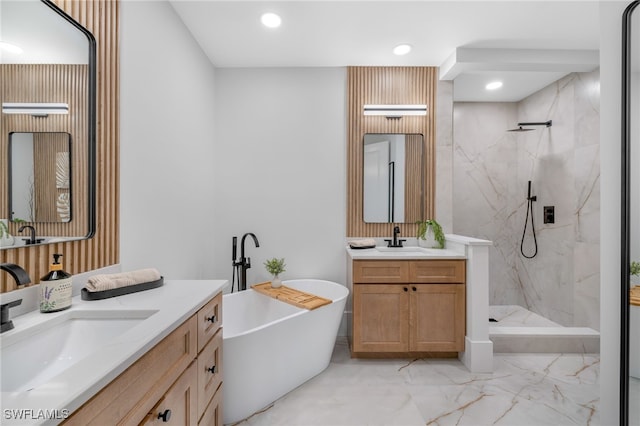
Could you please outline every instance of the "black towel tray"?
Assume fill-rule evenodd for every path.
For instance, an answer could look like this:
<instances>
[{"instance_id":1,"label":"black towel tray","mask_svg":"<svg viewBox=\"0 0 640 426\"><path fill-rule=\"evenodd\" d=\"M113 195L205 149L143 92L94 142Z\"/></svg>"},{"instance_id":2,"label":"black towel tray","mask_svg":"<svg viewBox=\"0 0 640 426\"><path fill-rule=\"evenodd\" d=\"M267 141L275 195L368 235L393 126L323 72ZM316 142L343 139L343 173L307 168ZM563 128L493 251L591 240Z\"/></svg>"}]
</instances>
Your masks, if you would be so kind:
<instances>
[{"instance_id":1,"label":"black towel tray","mask_svg":"<svg viewBox=\"0 0 640 426\"><path fill-rule=\"evenodd\" d=\"M351 249L356 250L361 250L374 248L377 246L375 245L369 245L365 246L350 246Z\"/></svg>"},{"instance_id":2,"label":"black towel tray","mask_svg":"<svg viewBox=\"0 0 640 426\"><path fill-rule=\"evenodd\" d=\"M93 292L88 291L86 288L82 288L81 293L81 299L91 301L96 300L100 300L119 296L142 291L148 290L159 287L163 285L163 277L161 277L157 280L113 289Z\"/></svg>"}]
</instances>

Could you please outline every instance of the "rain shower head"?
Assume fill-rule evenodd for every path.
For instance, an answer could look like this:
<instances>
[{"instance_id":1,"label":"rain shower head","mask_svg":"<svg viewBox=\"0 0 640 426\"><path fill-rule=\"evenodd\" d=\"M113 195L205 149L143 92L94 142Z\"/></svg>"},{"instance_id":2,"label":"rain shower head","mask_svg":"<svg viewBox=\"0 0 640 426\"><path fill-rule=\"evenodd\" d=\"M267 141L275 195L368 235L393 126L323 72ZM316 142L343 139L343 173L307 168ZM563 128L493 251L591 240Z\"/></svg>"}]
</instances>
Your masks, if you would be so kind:
<instances>
[{"instance_id":1,"label":"rain shower head","mask_svg":"<svg viewBox=\"0 0 640 426\"><path fill-rule=\"evenodd\" d=\"M517 129L513 129L507 130L510 132L522 132L535 130L536 129L525 128L522 126L542 126L551 127L552 125L552 120L549 120L545 122L522 122L518 123L518 127Z\"/></svg>"},{"instance_id":2,"label":"rain shower head","mask_svg":"<svg viewBox=\"0 0 640 426\"><path fill-rule=\"evenodd\" d=\"M520 126L516 129L511 129L507 131L510 132L521 132L532 131L536 129L528 128L524 128L521 126Z\"/></svg>"}]
</instances>

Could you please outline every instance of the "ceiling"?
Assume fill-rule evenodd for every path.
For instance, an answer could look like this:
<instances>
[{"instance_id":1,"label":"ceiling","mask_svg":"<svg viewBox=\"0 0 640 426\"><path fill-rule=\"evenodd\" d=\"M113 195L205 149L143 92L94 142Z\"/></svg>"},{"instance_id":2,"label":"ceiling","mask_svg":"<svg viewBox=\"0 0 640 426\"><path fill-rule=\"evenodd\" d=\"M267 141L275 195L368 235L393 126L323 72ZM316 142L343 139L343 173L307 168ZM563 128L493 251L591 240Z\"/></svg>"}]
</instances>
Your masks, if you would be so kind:
<instances>
[{"instance_id":1,"label":"ceiling","mask_svg":"<svg viewBox=\"0 0 640 426\"><path fill-rule=\"evenodd\" d=\"M454 80L454 100L459 101L518 101L572 71L594 70L598 65L599 31L598 1L419 1L349 1L321 0L260 1L170 0L173 7L215 67L311 67L376 66L442 66L440 78ZM275 30L261 26L260 17L264 12L274 12L282 16L282 25ZM395 56L391 50L399 43L410 43L414 49L405 56ZM499 78L505 83L501 89L489 92L484 89L484 84ZM527 57L522 61L523 51Z\"/></svg>"}]
</instances>

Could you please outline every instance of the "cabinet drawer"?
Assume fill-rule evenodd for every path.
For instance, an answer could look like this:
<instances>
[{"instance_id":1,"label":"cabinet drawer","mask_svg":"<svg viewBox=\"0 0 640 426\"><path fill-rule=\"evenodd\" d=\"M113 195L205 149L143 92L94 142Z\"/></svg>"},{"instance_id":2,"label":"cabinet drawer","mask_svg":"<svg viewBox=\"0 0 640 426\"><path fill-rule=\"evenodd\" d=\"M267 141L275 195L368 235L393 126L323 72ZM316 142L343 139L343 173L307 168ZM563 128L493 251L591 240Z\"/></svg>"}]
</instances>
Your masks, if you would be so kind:
<instances>
[{"instance_id":1,"label":"cabinet drawer","mask_svg":"<svg viewBox=\"0 0 640 426\"><path fill-rule=\"evenodd\" d=\"M196 340L197 332L196 316L194 315L165 338L90 400L77 410L63 424L68 425L96 425L139 424L167 390L171 386L190 363L195 359L197 344Z\"/></svg>"},{"instance_id":2,"label":"cabinet drawer","mask_svg":"<svg viewBox=\"0 0 640 426\"><path fill-rule=\"evenodd\" d=\"M415 283L465 283L465 278L466 260L426 260L422 261L409 261L409 274L410 282Z\"/></svg>"},{"instance_id":3,"label":"cabinet drawer","mask_svg":"<svg viewBox=\"0 0 640 426\"><path fill-rule=\"evenodd\" d=\"M198 391L198 416L200 417L203 413L222 382L222 329L220 329L209 343L205 347L199 355L197 359Z\"/></svg>"},{"instance_id":4,"label":"cabinet drawer","mask_svg":"<svg viewBox=\"0 0 640 426\"><path fill-rule=\"evenodd\" d=\"M198 352L200 352L211 338L216 334L222 323L222 293L220 293L198 311L197 315L198 325Z\"/></svg>"},{"instance_id":5,"label":"cabinet drawer","mask_svg":"<svg viewBox=\"0 0 640 426\"><path fill-rule=\"evenodd\" d=\"M409 262L405 261L367 260L357 260L353 262L353 279L354 283L385 283L408 282L409 276Z\"/></svg>"},{"instance_id":6,"label":"cabinet drawer","mask_svg":"<svg viewBox=\"0 0 640 426\"><path fill-rule=\"evenodd\" d=\"M191 425L197 423L197 406L196 389L197 385L196 362L193 362L174 384L170 388L158 404L154 407L141 424L146 426L157 425L174 425L178 426Z\"/></svg>"},{"instance_id":7,"label":"cabinet drawer","mask_svg":"<svg viewBox=\"0 0 640 426\"><path fill-rule=\"evenodd\" d=\"M205 412L197 425L201 426L223 426L222 405L222 395L223 391L221 386L217 391L205 411Z\"/></svg>"}]
</instances>

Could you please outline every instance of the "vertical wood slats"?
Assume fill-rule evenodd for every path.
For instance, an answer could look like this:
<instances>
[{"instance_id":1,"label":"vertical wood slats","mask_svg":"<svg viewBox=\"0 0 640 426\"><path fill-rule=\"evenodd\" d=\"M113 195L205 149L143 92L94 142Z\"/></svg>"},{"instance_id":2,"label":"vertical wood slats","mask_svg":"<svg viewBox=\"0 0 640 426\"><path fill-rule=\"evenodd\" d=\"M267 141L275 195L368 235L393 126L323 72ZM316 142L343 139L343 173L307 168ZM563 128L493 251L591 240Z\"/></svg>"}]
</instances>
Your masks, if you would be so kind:
<instances>
[{"instance_id":1,"label":"vertical wood slats","mask_svg":"<svg viewBox=\"0 0 640 426\"><path fill-rule=\"evenodd\" d=\"M87 135L88 129L86 113L87 109L87 65L35 64L1 64L0 69L1 82L0 95L0 102L63 102L68 104L70 113L66 115L52 114L45 118L22 114L2 114L0 129L0 162L3 172L0 188L0 218L9 218L8 192L7 155L10 132L62 132L71 134L72 182L74 201L87 199L87 155ZM53 218L48 215L36 217L36 223L29 223L37 229L38 235L47 236L83 236L87 234L88 227L86 202L73 202L72 221L67 223L49 223ZM41 202L36 204L37 214L42 212L42 202L47 202L47 196L37 192ZM9 222L9 230L12 235L19 236L18 229L21 224ZM48 171L36 168L34 177L36 180ZM35 139L44 136L36 134ZM47 163L39 162L39 166Z\"/></svg>"},{"instance_id":2,"label":"vertical wood slats","mask_svg":"<svg viewBox=\"0 0 640 426\"><path fill-rule=\"evenodd\" d=\"M423 220L422 209L424 205L422 190L423 175L422 160L422 152L423 144L419 135L414 134L406 135L405 144L405 184L404 182L405 194L404 198L405 202L404 210L405 216L404 223L414 223L419 220Z\"/></svg>"},{"instance_id":3,"label":"vertical wood slats","mask_svg":"<svg viewBox=\"0 0 640 426\"><path fill-rule=\"evenodd\" d=\"M96 185L96 232L93 238L86 240L0 250L0 262L16 263L28 271L34 286L47 271L53 253L63 253L64 270L74 274L108 266L119 262L119 163L119 45L118 41L119 23L119 0L53 0L55 4L92 33L96 40L97 54L97 93L96 162L97 166ZM16 289L15 284L8 274L3 271L0 275L0 293ZM0 158L0 166L6 171L6 154L4 159ZM0 198L7 200L7 194L0 188ZM8 137L3 125L2 138Z\"/></svg>"},{"instance_id":4,"label":"vertical wood slats","mask_svg":"<svg viewBox=\"0 0 640 426\"><path fill-rule=\"evenodd\" d=\"M348 106L347 173L347 237L379 237L391 235L393 225L399 225L403 236L415 236L418 226L412 223L397 224L365 223L363 219L363 139L365 133L418 133L424 135L423 144L424 168L422 177L424 188L424 219L434 218L435 207L435 116L436 104L437 68L433 67L347 67ZM383 116L363 116L363 108L365 104L426 104L428 111L426 116L406 116L399 119L388 119Z\"/></svg>"}]
</instances>

